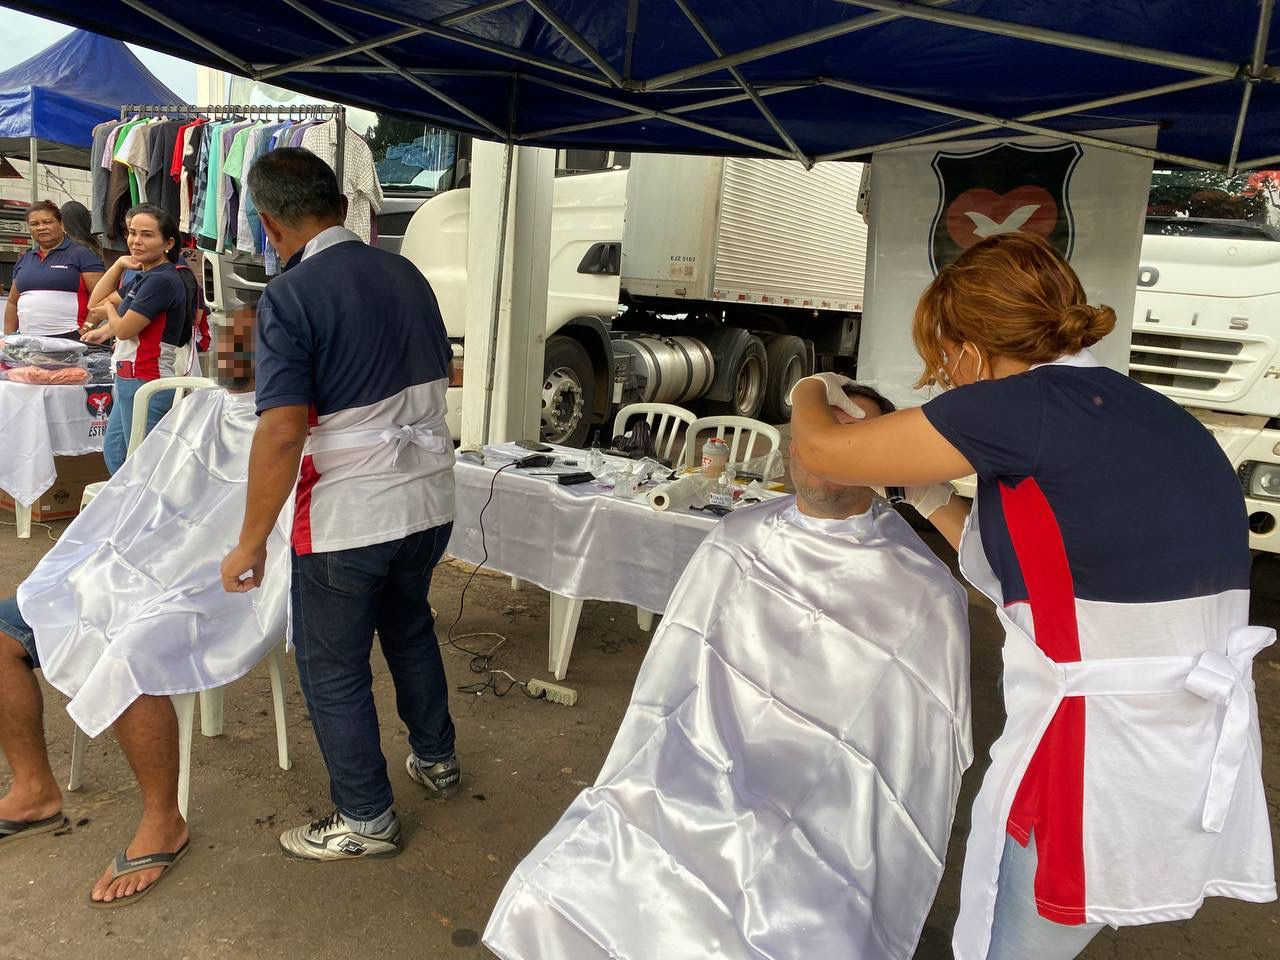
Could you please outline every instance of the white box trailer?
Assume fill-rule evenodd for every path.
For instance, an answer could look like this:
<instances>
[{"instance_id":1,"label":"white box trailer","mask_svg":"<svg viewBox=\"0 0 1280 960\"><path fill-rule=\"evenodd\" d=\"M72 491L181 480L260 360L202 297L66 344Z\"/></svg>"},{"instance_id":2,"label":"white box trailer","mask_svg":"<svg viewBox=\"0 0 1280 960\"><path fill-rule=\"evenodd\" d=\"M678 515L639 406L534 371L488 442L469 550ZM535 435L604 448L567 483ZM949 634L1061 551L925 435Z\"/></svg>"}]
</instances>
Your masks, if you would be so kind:
<instances>
[{"instance_id":1,"label":"white box trailer","mask_svg":"<svg viewBox=\"0 0 1280 960\"><path fill-rule=\"evenodd\" d=\"M760 304L800 310L861 311L867 247L867 227L856 211L863 170L862 164L822 163L807 170L798 162L754 159L635 155L627 183L627 211L622 248L622 287L632 299Z\"/></svg>"}]
</instances>

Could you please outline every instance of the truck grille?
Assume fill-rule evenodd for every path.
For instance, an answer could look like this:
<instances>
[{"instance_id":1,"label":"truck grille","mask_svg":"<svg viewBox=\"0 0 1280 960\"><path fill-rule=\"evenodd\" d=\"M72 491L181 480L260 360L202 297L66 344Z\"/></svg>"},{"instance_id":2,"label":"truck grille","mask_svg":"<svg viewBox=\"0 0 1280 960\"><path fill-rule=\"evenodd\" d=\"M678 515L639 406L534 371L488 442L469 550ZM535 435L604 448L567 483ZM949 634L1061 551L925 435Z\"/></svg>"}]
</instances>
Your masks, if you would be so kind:
<instances>
[{"instance_id":1,"label":"truck grille","mask_svg":"<svg viewBox=\"0 0 1280 960\"><path fill-rule=\"evenodd\" d=\"M1228 401L1242 396L1259 372L1267 351L1264 343L1211 336L1189 336L1182 333L1160 333L1144 331L1134 333L1131 342L1130 375L1135 379L1164 393L1185 397L1189 396Z\"/></svg>"}]
</instances>

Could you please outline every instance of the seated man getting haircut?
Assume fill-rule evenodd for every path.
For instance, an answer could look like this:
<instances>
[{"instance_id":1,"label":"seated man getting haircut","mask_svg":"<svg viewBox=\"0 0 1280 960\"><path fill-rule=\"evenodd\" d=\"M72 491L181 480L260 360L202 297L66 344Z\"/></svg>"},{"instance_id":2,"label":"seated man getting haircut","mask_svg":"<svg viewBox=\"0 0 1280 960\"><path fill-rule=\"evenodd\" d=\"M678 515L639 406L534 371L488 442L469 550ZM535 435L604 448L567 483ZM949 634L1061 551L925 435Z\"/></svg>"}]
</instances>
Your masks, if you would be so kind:
<instances>
[{"instance_id":1,"label":"seated man getting haircut","mask_svg":"<svg viewBox=\"0 0 1280 960\"><path fill-rule=\"evenodd\" d=\"M15 842L63 827L62 796L50 767L43 729L42 695L32 669L39 666L49 684L72 698L67 712L90 737L112 726L141 787L144 813L133 839L93 886L89 902L101 906L129 904L152 887L188 848L188 830L177 806L178 730L169 694L219 687L250 670L285 634L289 570L268 570L266 590L253 596L224 593L218 571L222 556L235 541L244 504L249 448L256 423L251 362L252 319L242 316L219 344L218 379L228 389L193 391L153 431L92 503L76 518L11 599L0 601L0 742L14 778L0 802L0 845ZM287 565L286 540L272 554Z\"/></svg>"},{"instance_id":2,"label":"seated man getting haircut","mask_svg":"<svg viewBox=\"0 0 1280 960\"><path fill-rule=\"evenodd\" d=\"M583 792L511 876L490 920L483 941L504 960L550 957L691 960L695 958L910 958L941 878L962 772L970 762L967 595L903 520L865 488L837 486L807 474L792 458L795 495L727 516L699 548L674 592L641 669L628 710L596 783ZM855 386L851 400L869 418L892 408L874 392Z\"/></svg>"}]
</instances>

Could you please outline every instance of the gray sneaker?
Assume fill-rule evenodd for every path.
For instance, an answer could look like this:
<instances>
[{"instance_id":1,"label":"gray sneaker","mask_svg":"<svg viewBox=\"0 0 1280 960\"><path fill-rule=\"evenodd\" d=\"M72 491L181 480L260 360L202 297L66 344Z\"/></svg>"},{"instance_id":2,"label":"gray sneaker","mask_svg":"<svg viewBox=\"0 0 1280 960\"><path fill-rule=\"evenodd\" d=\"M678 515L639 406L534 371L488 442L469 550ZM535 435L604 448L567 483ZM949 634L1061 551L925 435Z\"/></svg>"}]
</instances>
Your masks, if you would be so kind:
<instances>
[{"instance_id":1,"label":"gray sneaker","mask_svg":"<svg viewBox=\"0 0 1280 960\"><path fill-rule=\"evenodd\" d=\"M445 761L432 764L427 764L420 760L411 752L406 759L405 767L410 778L425 787L430 798L437 799L445 799L455 794L460 784L460 766L455 755Z\"/></svg>"},{"instance_id":2,"label":"gray sneaker","mask_svg":"<svg viewBox=\"0 0 1280 960\"><path fill-rule=\"evenodd\" d=\"M279 842L284 854L293 859L317 862L322 861L347 860L370 857L387 857L399 854L401 847L400 823L397 817L388 831L378 836L366 836L351 829L339 811L335 810L330 814L305 825L290 829L281 834Z\"/></svg>"}]
</instances>

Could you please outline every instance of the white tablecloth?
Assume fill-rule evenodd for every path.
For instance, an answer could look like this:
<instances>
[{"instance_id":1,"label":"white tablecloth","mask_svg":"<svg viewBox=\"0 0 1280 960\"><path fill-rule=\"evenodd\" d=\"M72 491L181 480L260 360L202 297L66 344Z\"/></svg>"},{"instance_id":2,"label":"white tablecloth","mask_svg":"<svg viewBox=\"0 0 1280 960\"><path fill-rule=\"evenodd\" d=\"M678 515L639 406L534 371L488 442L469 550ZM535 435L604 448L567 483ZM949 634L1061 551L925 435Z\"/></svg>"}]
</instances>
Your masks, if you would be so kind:
<instances>
[{"instance_id":1,"label":"white tablecloth","mask_svg":"<svg viewBox=\"0 0 1280 960\"><path fill-rule=\"evenodd\" d=\"M66 385L48 386L21 384L0 380L0 488L24 506L31 506L56 480L53 456L78 456L102 451L104 434L111 403L110 386Z\"/></svg>"},{"instance_id":2,"label":"white tablecloth","mask_svg":"<svg viewBox=\"0 0 1280 960\"><path fill-rule=\"evenodd\" d=\"M603 493L595 484L561 486L553 478L529 476L540 471L510 468L497 477L493 500L484 514L484 540L489 554L485 566L538 585L552 593L578 600L601 600L625 603L661 614L689 559L719 520L714 515L683 512L656 512L643 501L624 501ZM484 556L478 520L494 479L495 468L459 460L456 467L457 512L448 554L478 565Z\"/></svg>"}]
</instances>

